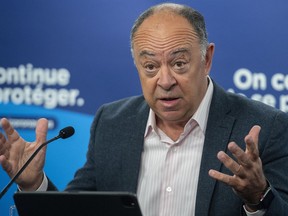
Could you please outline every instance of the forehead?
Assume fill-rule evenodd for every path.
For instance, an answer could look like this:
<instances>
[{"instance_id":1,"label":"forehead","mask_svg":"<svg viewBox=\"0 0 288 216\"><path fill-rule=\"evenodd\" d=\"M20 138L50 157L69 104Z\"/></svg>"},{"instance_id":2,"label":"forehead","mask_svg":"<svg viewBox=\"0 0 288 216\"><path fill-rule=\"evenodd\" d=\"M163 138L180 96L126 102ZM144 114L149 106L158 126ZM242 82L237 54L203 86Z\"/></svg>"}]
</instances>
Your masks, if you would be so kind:
<instances>
[{"instance_id":1,"label":"forehead","mask_svg":"<svg viewBox=\"0 0 288 216\"><path fill-rule=\"evenodd\" d=\"M179 15L173 13L163 12L159 12L148 17L140 26L134 36L133 43L134 51L140 52L143 50L155 51L155 52L159 51L163 52L168 51L172 49L178 49L184 47L194 47L199 45L199 40L198 36L193 27L185 18Z\"/></svg>"}]
</instances>

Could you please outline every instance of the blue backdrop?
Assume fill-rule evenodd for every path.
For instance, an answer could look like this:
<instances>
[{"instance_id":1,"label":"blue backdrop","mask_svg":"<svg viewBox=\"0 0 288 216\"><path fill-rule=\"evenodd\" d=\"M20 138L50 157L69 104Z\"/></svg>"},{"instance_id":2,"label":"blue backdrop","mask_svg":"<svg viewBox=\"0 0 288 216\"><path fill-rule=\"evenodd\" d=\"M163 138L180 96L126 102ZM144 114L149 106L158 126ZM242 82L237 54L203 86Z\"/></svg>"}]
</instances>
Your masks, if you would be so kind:
<instances>
[{"instance_id":1,"label":"blue backdrop","mask_svg":"<svg viewBox=\"0 0 288 216\"><path fill-rule=\"evenodd\" d=\"M88 0L84 1L62 0L42 0L10 1L0 0L0 118L8 117L26 140L33 141L35 122L39 117L46 117L49 121L49 129L48 138L55 136L62 127L73 124L77 133L68 140L60 140L49 145L48 150L45 171L61 191L72 177L77 168L84 164L89 135L89 128L96 110L101 104L133 95L142 93L136 69L130 54L129 34L132 25L137 16L148 7L163 1L151 0L127 0L123 1L111 0ZM288 14L288 2L284 0L258 0L254 1L244 0L238 1L210 0L202 1L180 0L174 2L187 4L199 10L206 18L209 41L216 43L216 48L211 77L223 86L226 90L233 91L264 102L287 112L288 108L288 60L288 30L287 26ZM0 215L8 215L9 206L13 204L13 194L16 189L15 184L0 202ZM0 189L10 180L4 171L0 169Z\"/></svg>"}]
</instances>

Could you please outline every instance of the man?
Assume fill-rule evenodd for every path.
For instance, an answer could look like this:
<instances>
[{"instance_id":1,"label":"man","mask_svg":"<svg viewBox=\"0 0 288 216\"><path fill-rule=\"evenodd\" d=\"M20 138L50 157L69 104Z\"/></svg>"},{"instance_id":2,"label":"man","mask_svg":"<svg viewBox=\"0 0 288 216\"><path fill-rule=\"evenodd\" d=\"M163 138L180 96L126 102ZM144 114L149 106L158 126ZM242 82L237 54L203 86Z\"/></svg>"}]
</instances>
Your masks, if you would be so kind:
<instances>
[{"instance_id":1,"label":"man","mask_svg":"<svg viewBox=\"0 0 288 216\"><path fill-rule=\"evenodd\" d=\"M201 14L186 6L166 3L148 9L136 21L131 32L132 54L139 74L144 96L133 97L102 106L97 113L92 126L87 160L83 168L77 171L74 178L68 185L66 190L128 191L137 193L144 216L207 215L288 215L288 173L288 118L286 114L263 104L226 92L217 85L209 76L214 50L214 44L208 43L204 20ZM11 178L35 148L46 139L47 127L47 119L39 119L36 130L36 142L27 144L12 127L6 119L1 119L2 126L8 137L0 136L0 162ZM46 149L44 149L17 181L21 190L55 190L54 186L43 173L43 169Z\"/></svg>"}]
</instances>

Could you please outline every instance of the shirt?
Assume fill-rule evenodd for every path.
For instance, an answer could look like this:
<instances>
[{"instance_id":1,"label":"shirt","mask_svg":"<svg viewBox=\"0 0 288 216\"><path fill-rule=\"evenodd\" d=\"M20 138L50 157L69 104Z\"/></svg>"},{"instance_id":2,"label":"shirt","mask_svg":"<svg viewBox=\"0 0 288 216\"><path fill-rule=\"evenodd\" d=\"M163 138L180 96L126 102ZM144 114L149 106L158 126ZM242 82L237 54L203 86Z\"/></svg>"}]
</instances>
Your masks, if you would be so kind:
<instances>
[{"instance_id":1,"label":"shirt","mask_svg":"<svg viewBox=\"0 0 288 216\"><path fill-rule=\"evenodd\" d=\"M141 166L137 193L142 212L144 216L176 216L174 215L189 216L194 215L195 209L197 188L202 154L209 110L213 92L213 84L208 76L209 84L206 93L197 110L186 124L183 131L178 140L174 142L162 131L156 126L155 113L150 109L149 115L144 136L144 150L142 154L142 162Z\"/></svg>"}]
</instances>

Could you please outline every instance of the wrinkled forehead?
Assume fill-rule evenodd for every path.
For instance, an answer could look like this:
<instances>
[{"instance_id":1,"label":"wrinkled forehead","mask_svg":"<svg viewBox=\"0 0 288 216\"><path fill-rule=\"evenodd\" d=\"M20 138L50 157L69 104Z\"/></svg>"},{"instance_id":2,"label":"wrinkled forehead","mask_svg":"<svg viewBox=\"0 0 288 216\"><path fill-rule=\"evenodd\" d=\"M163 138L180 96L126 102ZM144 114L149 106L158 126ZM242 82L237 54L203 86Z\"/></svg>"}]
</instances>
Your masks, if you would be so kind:
<instances>
[{"instance_id":1,"label":"wrinkled forehead","mask_svg":"<svg viewBox=\"0 0 288 216\"><path fill-rule=\"evenodd\" d=\"M133 45L134 51L140 51L144 49L157 51L161 51L163 52L167 50L172 49L179 47L185 47L189 46L194 47L199 45L199 40L198 36L193 27L185 18L175 14L167 13L161 13L152 15L145 20L138 29L134 36Z\"/></svg>"}]
</instances>

